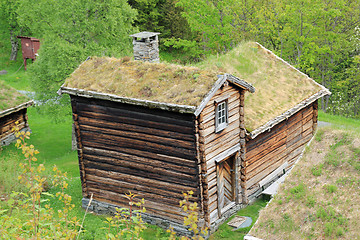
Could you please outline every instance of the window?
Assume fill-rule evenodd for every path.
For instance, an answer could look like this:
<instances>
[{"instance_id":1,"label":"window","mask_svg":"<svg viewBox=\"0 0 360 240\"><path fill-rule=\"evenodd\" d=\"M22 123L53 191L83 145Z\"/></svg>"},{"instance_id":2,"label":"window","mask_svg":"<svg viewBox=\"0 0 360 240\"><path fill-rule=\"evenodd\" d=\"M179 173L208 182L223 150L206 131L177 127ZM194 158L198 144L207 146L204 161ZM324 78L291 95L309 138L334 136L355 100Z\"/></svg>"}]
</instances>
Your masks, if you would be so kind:
<instances>
[{"instance_id":1,"label":"window","mask_svg":"<svg viewBox=\"0 0 360 240\"><path fill-rule=\"evenodd\" d=\"M227 100L225 100L217 103L215 111L216 111L215 118L215 122L216 126L215 131L218 132L222 130L227 127L228 123L228 107Z\"/></svg>"}]
</instances>

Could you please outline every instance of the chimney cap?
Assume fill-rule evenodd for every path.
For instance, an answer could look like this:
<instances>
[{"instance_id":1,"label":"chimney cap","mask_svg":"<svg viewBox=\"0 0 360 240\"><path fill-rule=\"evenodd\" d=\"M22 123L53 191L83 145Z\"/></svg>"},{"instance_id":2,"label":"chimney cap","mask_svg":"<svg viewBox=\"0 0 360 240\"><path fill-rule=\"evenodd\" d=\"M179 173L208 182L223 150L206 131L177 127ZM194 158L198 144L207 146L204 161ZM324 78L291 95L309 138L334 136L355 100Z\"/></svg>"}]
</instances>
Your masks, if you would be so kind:
<instances>
[{"instance_id":1,"label":"chimney cap","mask_svg":"<svg viewBox=\"0 0 360 240\"><path fill-rule=\"evenodd\" d=\"M136 38L148 38L156 36L160 34L161 33L155 32L149 32L143 31L145 32L142 32L130 35L131 37Z\"/></svg>"}]
</instances>

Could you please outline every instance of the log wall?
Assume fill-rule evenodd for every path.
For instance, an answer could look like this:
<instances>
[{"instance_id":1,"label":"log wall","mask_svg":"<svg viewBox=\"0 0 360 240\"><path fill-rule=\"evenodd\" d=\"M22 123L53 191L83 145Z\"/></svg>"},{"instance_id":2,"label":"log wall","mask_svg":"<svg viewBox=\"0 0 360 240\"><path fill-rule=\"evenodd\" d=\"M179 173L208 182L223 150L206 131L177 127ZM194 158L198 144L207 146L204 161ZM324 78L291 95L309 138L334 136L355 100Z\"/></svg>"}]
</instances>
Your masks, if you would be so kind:
<instances>
[{"instance_id":1,"label":"log wall","mask_svg":"<svg viewBox=\"0 0 360 240\"><path fill-rule=\"evenodd\" d=\"M12 135L12 129L15 125L15 122L18 121L20 130L25 128L29 126L28 123L27 113L27 109L26 108L18 111L5 116L1 118L0 119L0 146L9 144L10 143L7 139Z\"/></svg>"},{"instance_id":2,"label":"log wall","mask_svg":"<svg viewBox=\"0 0 360 240\"><path fill-rule=\"evenodd\" d=\"M218 90L208 103L199 116L198 120L199 124L200 159L202 160L202 175L207 177L202 180L205 219L208 224L212 224L219 219L218 204L217 172L216 167L218 159L217 159L220 154L230 150L240 143L241 136L244 138L243 145L245 145L245 128L240 128L240 121L243 117L243 102L241 105L241 99L243 100L244 91L232 85L226 83L223 87ZM216 133L215 130L215 101L227 97L228 101L228 126L220 132ZM235 169L238 169L240 162L239 151L232 154L235 161ZM235 172L235 188L239 188L239 172ZM234 197L238 200L238 196Z\"/></svg>"},{"instance_id":3,"label":"log wall","mask_svg":"<svg viewBox=\"0 0 360 240\"><path fill-rule=\"evenodd\" d=\"M317 101L293 115L288 119L283 121L275 126L268 132L263 133L259 135L254 139L248 140L246 144L246 162L245 167L242 168L242 173L245 177L246 181L245 187L247 192L247 197L250 197L258 191L260 187L258 183L279 167L286 162L288 162L288 168L291 168L302 152L305 146L310 140L314 134L316 128L317 118Z\"/></svg>"},{"instance_id":4,"label":"log wall","mask_svg":"<svg viewBox=\"0 0 360 240\"><path fill-rule=\"evenodd\" d=\"M199 177L199 170L196 146L196 137L195 120L193 114L184 114L155 109L149 109L144 107L119 103L103 100L90 99L72 96L73 116L78 144L79 164L82 183L83 196L89 198L92 193L96 200L121 206L128 206L128 202L124 195L130 191L136 194L139 199L144 198L147 213L177 222L183 222L183 214L179 207L179 201L183 199L182 193L190 190L194 192L192 200L201 204Z\"/></svg>"}]
</instances>

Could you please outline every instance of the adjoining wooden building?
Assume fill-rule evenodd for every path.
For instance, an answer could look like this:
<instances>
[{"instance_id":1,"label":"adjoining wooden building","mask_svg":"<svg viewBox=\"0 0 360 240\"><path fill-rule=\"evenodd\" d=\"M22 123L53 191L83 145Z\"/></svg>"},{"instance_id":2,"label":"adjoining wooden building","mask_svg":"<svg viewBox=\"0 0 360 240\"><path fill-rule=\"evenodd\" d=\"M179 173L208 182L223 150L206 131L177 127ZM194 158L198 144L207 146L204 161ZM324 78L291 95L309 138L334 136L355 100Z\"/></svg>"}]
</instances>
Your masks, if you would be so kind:
<instances>
[{"instance_id":1,"label":"adjoining wooden building","mask_svg":"<svg viewBox=\"0 0 360 240\"><path fill-rule=\"evenodd\" d=\"M25 131L30 130L29 128L27 114L27 108L33 104L33 101L24 95L20 93L15 89L5 84L4 82L0 81L0 146L10 145L9 144L16 139L14 133L13 135L12 129L15 125L15 122L19 122L20 131L21 130Z\"/></svg>"},{"instance_id":2,"label":"adjoining wooden building","mask_svg":"<svg viewBox=\"0 0 360 240\"><path fill-rule=\"evenodd\" d=\"M89 197L93 194L92 210L105 213L117 206L127 206L127 200L122 196L130 191L145 199L146 220L165 227L170 223L181 229L183 218L179 205L183 192L192 190L194 194L192 200L198 202L200 217L213 231L230 215L260 194L262 190L291 167L315 132L317 120L317 99L330 93L329 91L257 43L241 43L236 49L221 57L209 60L197 68L160 63L152 63L122 59L93 57L82 63L61 88L58 92L70 94L77 139L79 163L83 194L83 206L87 205Z\"/></svg>"}]
</instances>

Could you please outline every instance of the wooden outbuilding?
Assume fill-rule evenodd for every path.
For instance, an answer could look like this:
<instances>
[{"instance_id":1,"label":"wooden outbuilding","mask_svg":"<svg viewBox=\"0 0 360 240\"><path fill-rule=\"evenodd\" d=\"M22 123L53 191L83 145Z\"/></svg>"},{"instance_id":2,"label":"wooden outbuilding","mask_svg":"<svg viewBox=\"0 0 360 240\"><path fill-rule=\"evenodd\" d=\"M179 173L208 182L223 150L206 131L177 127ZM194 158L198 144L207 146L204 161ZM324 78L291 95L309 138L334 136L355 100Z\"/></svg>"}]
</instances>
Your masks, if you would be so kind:
<instances>
[{"instance_id":1,"label":"wooden outbuilding","mask_svg":"<svg viewBox=\"0 0 360 240\"><path fill-rule=\"evenodd\" d=\"M13 135L12 129L15 125L16 122L19 122L19 126L21 131L26 131L30 130L29 127L27 115L27 108L33 104L33 101L24 95L20 93L15 89L5 84L4 82L0 81L0 146L10 145L9 144L16 139L14 133Z\"/></svg>"},{"instance_id":2,"label":"wooden outbuilding","mask_svg":"<svg viewBox=\"0 0 360 240\"><path fill-rule=\"evenodd\" d=\"M317 121L317 99L330 93L329 91L257 43L248 42L241 44L231 52L218 58L208 60L197 67L180 66L163 63L152 63L122 59L93 57L82 63L61 88L58 92L70 94L77 139L79 163L83 194L83 206L87 205L90 195L94 196L91 209L100 213L111 211L117 206L127 206L127 200L122 196L130 191L145 199L147 213L143 215L147 221L166 227L170 222L180 232L184 215L179 208L179 202L183 197L182 193L190 190L194 192L192 200L198 202L200 218L213 231L233 213L254 199L272 182L292 167L315 132Z\"/></svg>"},{"instance_id":3,"label":"wooden outbuilding","mask_svg":"<svg viewBox=\"0 0 360 240\"><path fill-rule=\"evenodd\" d=\"M40 47L40 40L32 37L21 36L17 36L17 38L21 39L22 55L23 57L24 67L26 71L27 63L27 59L32 59L33 62L36 59L37 53Z\"/></svg>"}]
</instances>

